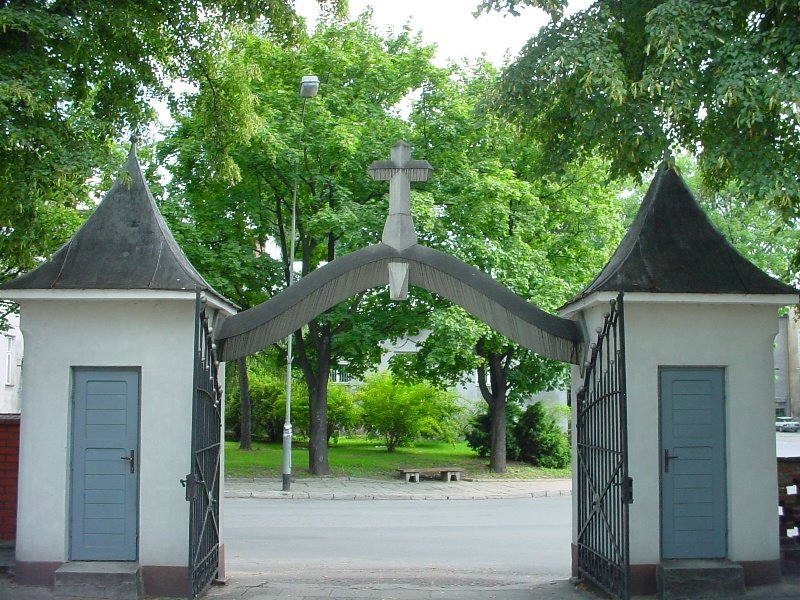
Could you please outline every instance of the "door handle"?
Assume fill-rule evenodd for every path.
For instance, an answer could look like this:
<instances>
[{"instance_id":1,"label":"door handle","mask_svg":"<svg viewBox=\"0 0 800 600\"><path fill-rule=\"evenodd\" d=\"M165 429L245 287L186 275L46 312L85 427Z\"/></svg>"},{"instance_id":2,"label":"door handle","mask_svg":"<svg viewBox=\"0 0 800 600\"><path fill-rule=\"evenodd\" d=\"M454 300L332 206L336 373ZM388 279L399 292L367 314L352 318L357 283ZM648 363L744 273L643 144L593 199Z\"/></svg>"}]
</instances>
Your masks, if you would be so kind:
<instances>
[{"instance_id":1,"label":"door handle","mask_svg":"<svg viewBox=\"0 0 800 600\"><path fill-rule=\"evenodd\" d=\"M675 455L670 455L669 449L664 449L664 472L667 473L669 472L669 461L675 459L679 458L679 456Z\"/></svg>"},{"instance_id":2,"label":"door handle","mask_svg":"<svg viewBox=\"0 0 800 600\"><path fill-rule=\"evenodd\" d=\"M130 450L130 455L128 456L123 456L119 458L122 460L129 461L130 471L131 474L135 473L135 452L134 450Z\"/></svg>"}]
</instances>

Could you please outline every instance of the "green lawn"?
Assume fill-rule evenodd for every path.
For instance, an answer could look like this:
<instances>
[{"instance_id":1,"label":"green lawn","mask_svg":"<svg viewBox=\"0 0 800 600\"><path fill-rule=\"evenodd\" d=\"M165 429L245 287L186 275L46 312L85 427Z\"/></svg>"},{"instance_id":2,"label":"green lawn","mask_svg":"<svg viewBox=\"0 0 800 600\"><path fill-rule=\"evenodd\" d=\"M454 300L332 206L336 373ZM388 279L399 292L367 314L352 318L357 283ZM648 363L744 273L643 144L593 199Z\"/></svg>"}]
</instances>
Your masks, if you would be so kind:
<instances>
[{"instance_id":1,"label":"green lawn","mask_svg":"<svg viewBox=\"0 0 800 600\"><path fill-rule=\"evenodd\" d=\"M391 454L376 440L355 437L351 438L340 438L338 444L331 444L329 451L330 476L348 476L356 478L388 479L397 477L396 469L403 466L422 467L456 466L466 469L466 478L498 478L515 479L562 478L570 476L570 469L547 469L534 467L525 463L509 462L507 474L493 474L488 471L488 460L477 456L464 442L453 444L428 441L419 442L412 448L399 448ZM281 445L253 442L253 451L242 451L238 449L238 442L225 442L225 461L226 477L281 477ZM292 456L294 477L309 477L307 448L294 446Z\"/></svg>"}]
</instances>

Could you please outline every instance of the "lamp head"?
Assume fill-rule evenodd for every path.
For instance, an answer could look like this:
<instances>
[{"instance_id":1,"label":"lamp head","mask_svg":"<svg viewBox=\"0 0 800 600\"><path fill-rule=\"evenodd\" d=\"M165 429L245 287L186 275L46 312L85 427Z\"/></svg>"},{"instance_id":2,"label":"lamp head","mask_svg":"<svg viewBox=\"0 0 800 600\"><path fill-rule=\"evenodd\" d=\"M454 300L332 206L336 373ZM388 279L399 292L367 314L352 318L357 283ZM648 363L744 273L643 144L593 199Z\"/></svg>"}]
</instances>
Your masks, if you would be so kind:
<instances>
[{"instance_id":1,"label":"lamp head","mask_svg":"<svg viewBox=\"0 0 800 600\"><path fill-rule=\"evenodd\" d=\"M312 75L308 76L303 76L300 85L300 96L303 98L311 98L316 96L319 88L319 80L317 76Z\"/></svg>"}]
</instances>

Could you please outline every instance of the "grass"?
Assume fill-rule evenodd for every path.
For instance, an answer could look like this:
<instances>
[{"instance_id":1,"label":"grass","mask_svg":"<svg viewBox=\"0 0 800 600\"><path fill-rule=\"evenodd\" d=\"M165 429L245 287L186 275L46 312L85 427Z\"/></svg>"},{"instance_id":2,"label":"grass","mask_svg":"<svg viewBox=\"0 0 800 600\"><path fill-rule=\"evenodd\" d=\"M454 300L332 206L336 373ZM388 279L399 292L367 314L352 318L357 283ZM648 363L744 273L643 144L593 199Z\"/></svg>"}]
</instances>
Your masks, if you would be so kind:
<instances>
[{"instance_id":1,"label":"grass","mask_svg":"<svg viewBox=\"0 0 800 600\"><path fill-rule=\"evenodd\" d=\"M419 441L414 447L400 448L391 453L377 440L372 440L361 437L339 438L338 444L331 444L329 450L330 476L378 479L390 479L398 477L396 469L403 466L422 467L456 466L465 469L465 478L529 479L570 477L570 469L546 469L523 463L509 461L507 474L492 474L488 469L488 459L479 457L463 441L452 444L430 441ZM225 442L225 461L226 477L260 478L281 477L281 444L253 442L251 451L238 450L238 442ZM292 453L293 477L309 477L307 447L294 446Z\"/></svg>"}]
</instances>

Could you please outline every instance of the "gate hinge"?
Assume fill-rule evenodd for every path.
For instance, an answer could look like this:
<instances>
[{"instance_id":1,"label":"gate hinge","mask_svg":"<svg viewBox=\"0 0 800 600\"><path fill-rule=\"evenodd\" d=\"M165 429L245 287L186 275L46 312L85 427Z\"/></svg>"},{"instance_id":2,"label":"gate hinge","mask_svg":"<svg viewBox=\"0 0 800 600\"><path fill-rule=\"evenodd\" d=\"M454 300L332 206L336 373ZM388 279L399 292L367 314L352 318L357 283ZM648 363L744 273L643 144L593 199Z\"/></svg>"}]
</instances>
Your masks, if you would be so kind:
<instances>
[{"instance_id":1,"label":"gate hinge","mask_svg":"<svg viewBox=\"0 0 800 600\"><path fill-rule=\"evenodd\" d=\"M191 474L187 474L186 479L181 479L180 481L181 485L185 488L185 497L186 501L193 501L195 497L195 488L196 482L194 474L190 473Z\"/></svg>"},{"instance_id":2,"label":"gate hinge","mask_svg":"<svg viewBox=\"0 0 800 600\"><path fill-rule=\"evenodd\" d=\"M622 492L622 501L627 504L632 504L634 499L633 496L633 477L627 477L623 479Z\"/></svg>"}]
</instances>

